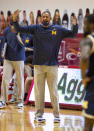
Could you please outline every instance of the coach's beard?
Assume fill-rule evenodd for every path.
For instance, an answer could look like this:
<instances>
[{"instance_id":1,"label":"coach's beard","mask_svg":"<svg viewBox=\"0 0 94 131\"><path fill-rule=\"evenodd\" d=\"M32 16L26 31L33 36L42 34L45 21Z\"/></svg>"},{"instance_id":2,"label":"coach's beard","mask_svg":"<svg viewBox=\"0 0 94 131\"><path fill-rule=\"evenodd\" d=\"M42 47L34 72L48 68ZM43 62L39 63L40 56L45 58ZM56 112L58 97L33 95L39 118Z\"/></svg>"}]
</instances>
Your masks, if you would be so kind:
<instances>
[{"instance_id":1,"label":"coach's beard","mask_svg":"<svg viewBox=\"0 0 94 131\"><path fill-rule=\"evenodd\" d=\"M42 24L46 27L50 26L49 25L49 22L47 21L43 21Z\"/></svg>"}]
</instances>

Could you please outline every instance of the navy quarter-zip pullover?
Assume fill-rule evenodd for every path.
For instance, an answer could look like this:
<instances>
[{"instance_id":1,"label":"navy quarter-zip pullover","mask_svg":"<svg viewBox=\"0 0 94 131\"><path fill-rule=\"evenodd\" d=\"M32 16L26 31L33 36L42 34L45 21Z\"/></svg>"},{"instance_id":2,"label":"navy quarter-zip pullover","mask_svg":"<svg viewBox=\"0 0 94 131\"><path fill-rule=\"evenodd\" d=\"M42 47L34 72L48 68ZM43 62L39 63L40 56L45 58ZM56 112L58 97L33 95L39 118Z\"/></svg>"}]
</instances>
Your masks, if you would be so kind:
<instances>
[{"instance_id":1,"label":"navy quarter-zip pullover","mask_svg":"<svg viewBox=\"0 0 94 131\"><path fill-rule=\"evenodd\" d=\"M68 30L60 26L56 25L50 25L48 26L50 27L46 28L42 25L35 25L25 26L21 26L16 22L14 22L15 29L19 32L22 33L28 33L33 34L34 42L34 55L33 64L36 65L47 65L49 66L54 65L58 65L58 61L57 58L59 50L60 45L63 38L69 37L73 37L76 36L78 30L78 26L73 26L73 30Z\"/></svg>"},{"instance_id":2,"label":"navy quarter-zip pullover","mask_svg":"<svg viewBox=\"0 0 94 131\"><path fill-rule=\"evenodd\" d=\"M4 31L4 39L6 43L7 41L7 47L5 55L5 59L12 61L24 61L25 59L25 52L24 47L17 38L17 33L11 31L11 26L7 27Z\"/></svg>"}]
</instances>

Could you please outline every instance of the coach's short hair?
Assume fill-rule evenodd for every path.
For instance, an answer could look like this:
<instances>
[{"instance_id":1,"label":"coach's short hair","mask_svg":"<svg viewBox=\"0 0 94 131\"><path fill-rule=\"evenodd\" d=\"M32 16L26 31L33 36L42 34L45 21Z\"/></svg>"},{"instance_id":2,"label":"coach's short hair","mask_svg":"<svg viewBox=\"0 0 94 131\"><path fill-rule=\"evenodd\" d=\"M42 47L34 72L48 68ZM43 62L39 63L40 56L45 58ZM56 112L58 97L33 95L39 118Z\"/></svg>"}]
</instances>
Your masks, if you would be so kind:
<instances>
[{"instance_id":1,"label":"coach's short hair","mask_svg":"<svg viewBox=\"0 0 94 131\"><path fill-rule=\"evenodd\" d=\"M51 14L49 10L48 9L42 12L42 16L44 13L48 13L50 16L51 18Z\"/></svg>"}]
</instances>

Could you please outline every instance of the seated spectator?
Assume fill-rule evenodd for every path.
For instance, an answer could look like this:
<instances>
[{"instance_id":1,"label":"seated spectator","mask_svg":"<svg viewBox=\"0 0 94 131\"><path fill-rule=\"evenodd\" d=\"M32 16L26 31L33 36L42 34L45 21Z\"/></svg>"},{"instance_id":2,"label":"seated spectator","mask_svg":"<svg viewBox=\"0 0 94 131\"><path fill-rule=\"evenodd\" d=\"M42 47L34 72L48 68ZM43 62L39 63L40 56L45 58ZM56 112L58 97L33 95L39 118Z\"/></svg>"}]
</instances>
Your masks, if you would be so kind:
<instances>
[{"instance_id":1,"label":"seated spectator","mask_svg":"<svg viewBox=\"0 0 94 131\"><path fill-rule=\"evenodd\" d=\"M11 11L7 11L7 15L6 26L9 26L10 25L11 15Z\"/></svg>"},{"instance_id":2,"label":"seated spectator","mask_svg":"<svg viewBox=\"0 0 94 131\"><path fill-rule=\"evenodd\" d=\"M20 24L24 26L29 24L28 23L26 16L26 11L24 9L23 14L23 19L21 23Z\"/></svg>"},{"instance_id":3,"label":"seated spectator","mask_svg":"<svg viewBox=\"0 0 94 131\"><path fill-rule=\"evenodd\" d=\"M59 9L56 9L54 15L53 20L53 24L55 25L58 24L56 25L61 25L61 20L60 16Z\"/></svg>"},{"instance_id":4,"label":"seated spectator","mask_svg":"<svg viewBox=\"0 0 94 131\"><path fill-rule=\"evenodd\" d=\"M83 33L83 23L84 19L83 14L83 10L81 9L79 9L78 16L78 31L79 33Z\"/></svg>"},{"instance_id":5,"label":"seated spectator","mask_svg":"<svg viewBox=\"0 0 94 131\"><path fill-rule=\"evenodd\" d=\"M69 20L67 12L67 10L65 10L64 13L62 20L62 26L67 29L68 29Z\"/></svg>"},{"instance_id":6,"label":"seated spectator","mask_svg":"<svg viewBox=\"0 0 94 131\"><path fill-rule=\"evenodd\" d=\"M33 11L31 11L29 16L30 20L30 25L34 24L34 15Z\"/></svg>"},{"instance_id":7,"label":"seated spectator","mask_svg":"<svg viewBox=\"0 0 94 131\"><path fill-rule=\"evenodd\" d=\"M85 17L89 16L90 14L90 10L91 9L87 8L86 9Z\"/></svg>"},{"instance_id":8,"label":"seated spectator","mask_svg":"<svg viewBox=\"0 0 94 131\"><path fill-rule=\"evenodd\" d=\"M37 11L36 24L41 24L42 23L41 18L41 11L39 10Z\"/></svg>"},{"instance_id":9,"label":"seated spectator","mask_svg":"<svg viewBox=\"0 0 94 131\"><path fill-rule=\"evenodd\" d=\"M1 11L0 14L0 33L3 34L3 32L6 26L6 22L3 11Z\"/></svg>"},{"instance_id":10,"label":"seated spectator","mask_svg":"<svg viewBox=\"0 0 94 131\"><path fill-rule=\"evenodd\" d=\"M75 13L71 13L70 20L70 29L72 29L73 25L73 19L76 18Z\"/></svg>"}]
</instances>

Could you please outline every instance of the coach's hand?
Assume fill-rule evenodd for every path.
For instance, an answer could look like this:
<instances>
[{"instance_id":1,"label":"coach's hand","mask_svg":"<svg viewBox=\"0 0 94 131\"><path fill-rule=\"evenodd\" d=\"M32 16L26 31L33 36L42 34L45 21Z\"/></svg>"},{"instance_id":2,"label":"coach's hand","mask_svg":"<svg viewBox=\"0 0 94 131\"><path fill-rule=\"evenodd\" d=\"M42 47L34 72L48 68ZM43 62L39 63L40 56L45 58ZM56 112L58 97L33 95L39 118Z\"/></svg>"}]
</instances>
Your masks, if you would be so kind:
<instances>
[{"instance_id":1,"label":"coach's hand","mask_svg":"<svg viewBox=\"0 0 94 131\"><path fill-rule=\"evenodd\" d=\"M13 22L16 22L17 20L17 16L19 16L19 13L22 11L18 9L19 10L14 11L13 15L12 16Z\"/></svg>"}]
</instances>

